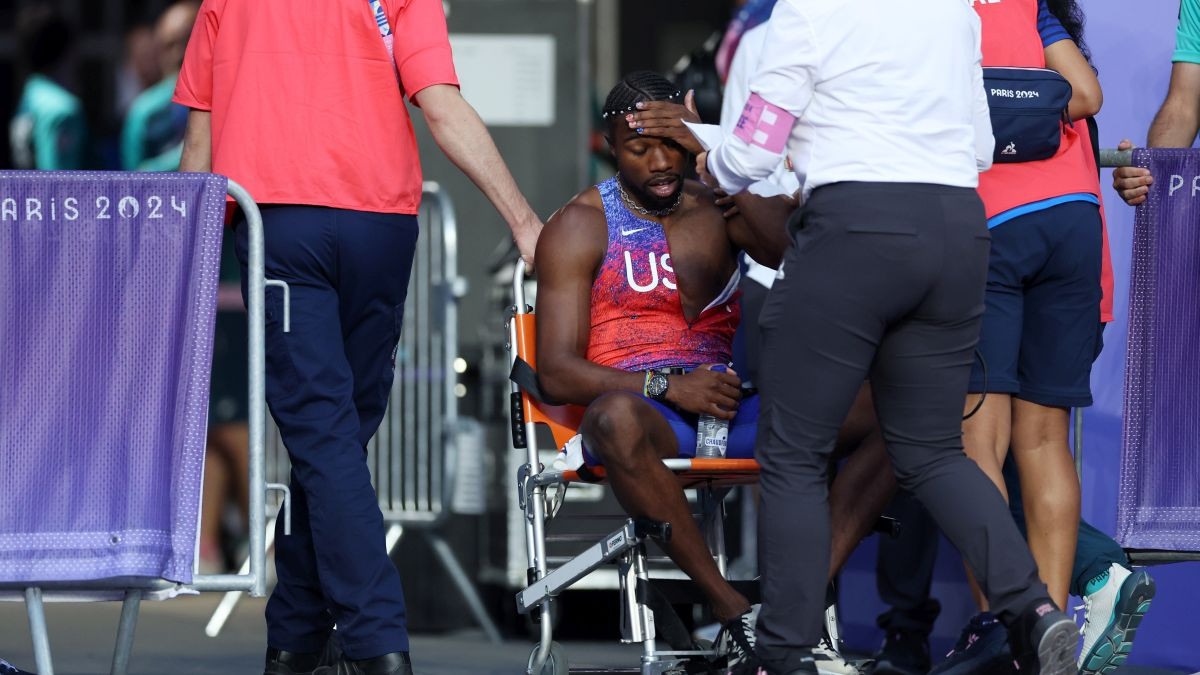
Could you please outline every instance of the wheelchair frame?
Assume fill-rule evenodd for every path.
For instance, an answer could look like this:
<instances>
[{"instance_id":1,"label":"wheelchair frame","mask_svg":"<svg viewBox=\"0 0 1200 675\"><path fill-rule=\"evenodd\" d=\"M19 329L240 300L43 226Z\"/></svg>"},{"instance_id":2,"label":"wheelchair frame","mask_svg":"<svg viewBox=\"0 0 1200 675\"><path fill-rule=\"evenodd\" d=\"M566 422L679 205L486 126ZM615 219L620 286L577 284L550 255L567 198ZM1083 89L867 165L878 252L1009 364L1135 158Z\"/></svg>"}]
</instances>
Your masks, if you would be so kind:
<instances>
[{"instance_id":1,"label":"wheelchair frame","mask_svg":"<svg viewBox=\"0 0 1200 675\"><path fill-rule=\"evenodd\" d=\"M647 556L646 539L670 539L670 525L626 518L624 523L579 554L562 561L547 556L547 526L561 508L568 484L582 480L577 472L544 469L540 461L536 425L548 425L560 446L574 434L582 411L576 406L550 406L537 401L514 382L511 386L511 410L514 447L527 449L527 459L517 475L518 501L525 518L529 585L516 594L517 608L521 614L534 614L540 625L540 640L528 659L527 673L557 674L570 672L561 646L553 642L553 602L560 593L603 565L614 564L618 567L622 643L640 643L643 647L639 672L645 675L683 673L687 660L716 656L713 649L684 651L659 649L646 563L656 560ZM663 459L665 465L677 474L684 489L698 489L701 508L701 529L722 575L727 576L723 500L731 486L757 482L758 466L754 460L696 459ZM535 347L533 313L525 298L525 264L519 261L514 272L512 317L508 321L510 365L515 365L519 356L532 364ZM603 475L602 469L594 469L598 477Z\"/></svg>"}]
</instances>

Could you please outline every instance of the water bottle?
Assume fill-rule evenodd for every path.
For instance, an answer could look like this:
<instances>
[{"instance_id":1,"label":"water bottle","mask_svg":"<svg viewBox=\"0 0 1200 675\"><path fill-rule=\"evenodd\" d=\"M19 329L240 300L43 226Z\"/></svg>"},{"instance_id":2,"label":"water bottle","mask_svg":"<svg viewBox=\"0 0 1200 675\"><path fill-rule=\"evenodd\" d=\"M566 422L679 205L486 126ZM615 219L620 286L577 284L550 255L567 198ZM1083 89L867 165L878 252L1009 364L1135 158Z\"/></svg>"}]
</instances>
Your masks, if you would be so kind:
<instances>
[{"instance_id":1,"label":"water bottle","mask_svg":"<svg viewBox=\"0 0 1200 675\"><path fill-rule=\"evenodd\" d=\"M705 414L698 417L697 432L697 441L695 454L697 458L725 458L728 437L729 421ZM711 369L722 373L727 369L723 366L715 366Z\"/></svg>"}]
</instances>

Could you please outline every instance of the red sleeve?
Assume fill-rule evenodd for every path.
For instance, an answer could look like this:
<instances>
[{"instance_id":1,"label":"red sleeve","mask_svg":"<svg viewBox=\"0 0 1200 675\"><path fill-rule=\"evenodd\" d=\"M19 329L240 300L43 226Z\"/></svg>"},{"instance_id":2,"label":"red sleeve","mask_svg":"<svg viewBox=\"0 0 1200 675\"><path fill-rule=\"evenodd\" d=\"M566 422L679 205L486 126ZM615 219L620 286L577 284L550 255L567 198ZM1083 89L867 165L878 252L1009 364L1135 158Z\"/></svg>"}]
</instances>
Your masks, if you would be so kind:
<instances>
[{"instance_id":1,"label":"red sleeve","mask_svg":"<svg viewBox=\"0 0 1200 675\"><path fill-rule=\"evenodd\" d=\"M395 59L404 92L409 99L424 88L438 84L459 85L454 67L442 0L407 0L395 13L393 24Z\"/></svg>"},{"instance_id":2,"label":"red sleeve","mask_svg":"<svg viewBox=\"0 0 1200 675\"><path fill-rule=\"evenodd\" d=\"M213 52L218 30L219 19L217 4L223 4L223 0L204 0L193 28L186 49L185 56L175 89L173 101L184 106L200 110L211 110L213 86Z\"/></svg>"}]
</instances>

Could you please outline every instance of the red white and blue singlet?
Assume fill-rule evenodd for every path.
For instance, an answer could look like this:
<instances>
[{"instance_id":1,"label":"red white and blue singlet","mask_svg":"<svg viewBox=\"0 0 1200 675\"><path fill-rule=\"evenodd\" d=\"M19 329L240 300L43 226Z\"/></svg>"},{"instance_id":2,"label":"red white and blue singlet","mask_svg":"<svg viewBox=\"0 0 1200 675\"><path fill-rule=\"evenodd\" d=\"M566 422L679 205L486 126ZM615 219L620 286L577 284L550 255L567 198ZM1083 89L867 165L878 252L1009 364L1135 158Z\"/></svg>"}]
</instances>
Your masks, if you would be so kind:
<instances>
[{"instance_id":1,"label":"red white and blue singlet","mask_svg":"<svg viewBox=\"0 0 1200 675\"><path fill-rule=\"evenodd\" d=\"M587 359L597 364L629 371L671 367L693 368L705 364L725 364L731 360L733 337L740 318L738 281L740 276L736 270L723 290L690 325L685 318L666 235L660 223L638 217L627 208L619 195L618 178L614 176L597 186L602 199L608 231L608 248L592 285L590 317L591 323Z\"/></svg>"},{"instance_id":2,"label":"red white and blue singlet","mask_svg":"<svg viewBox=\"0 0 1200 675\"><path fill-rule=\"evenodd\" d=\"M689 326L685 316L666 236L660 223L638 217L627 208L620 196L616 176L598 185L608 229L608 248L592 284L588 360L604 366L630 371L675 367L690 369L709 364L727 364L731 359L733 338L740 319L739 285L740 273L736 270L722 291ZM753 458L759 406L757 394L742 399L729 428L726 458ZM676 436L678 457L695 457L696 415L682 412L671 406L646 398L647 402L661 413ZM594 467L601 463L581 444L583 463Z\"/></svg>"}]
</instances>

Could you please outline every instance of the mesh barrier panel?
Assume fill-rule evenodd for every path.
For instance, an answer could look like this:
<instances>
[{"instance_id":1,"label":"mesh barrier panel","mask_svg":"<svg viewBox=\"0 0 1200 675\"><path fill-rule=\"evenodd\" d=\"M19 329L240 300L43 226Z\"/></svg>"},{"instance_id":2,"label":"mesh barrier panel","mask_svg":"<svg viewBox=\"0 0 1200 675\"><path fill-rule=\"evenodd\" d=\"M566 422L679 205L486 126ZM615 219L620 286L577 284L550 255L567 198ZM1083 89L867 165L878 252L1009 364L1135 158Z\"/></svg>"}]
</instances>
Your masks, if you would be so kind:
<instances>
[{"instance_id":1,"label":"mesh barrier panel","mask_svg":"<svg viewBox=\"0 0 1200 675\"><path fill-rule=\"evenodd\" d=\"M0 476L0 582L75 581L120 576L160 577L186 583L191 582L206 431L212 337L226 187L226 179L211 175L90 173L0 172Z\"/></svg>"},{"instance_id":2,"label":"mesh barrier panel","mask_svg":"<svg viewBox=\"0 0 1200 675\"><path fill-rule=\"evenodd\" d=\"M1147 201L1137 209L1134 232L1129 303L1129 332L1126 365L1121 468L1118 504L1118 540L1127 548L1200 551L1200 200L1200 151L1157 149L1134 151L1133 165L1150 169L1155 179Z\"/></svg>"}]
</instances>

